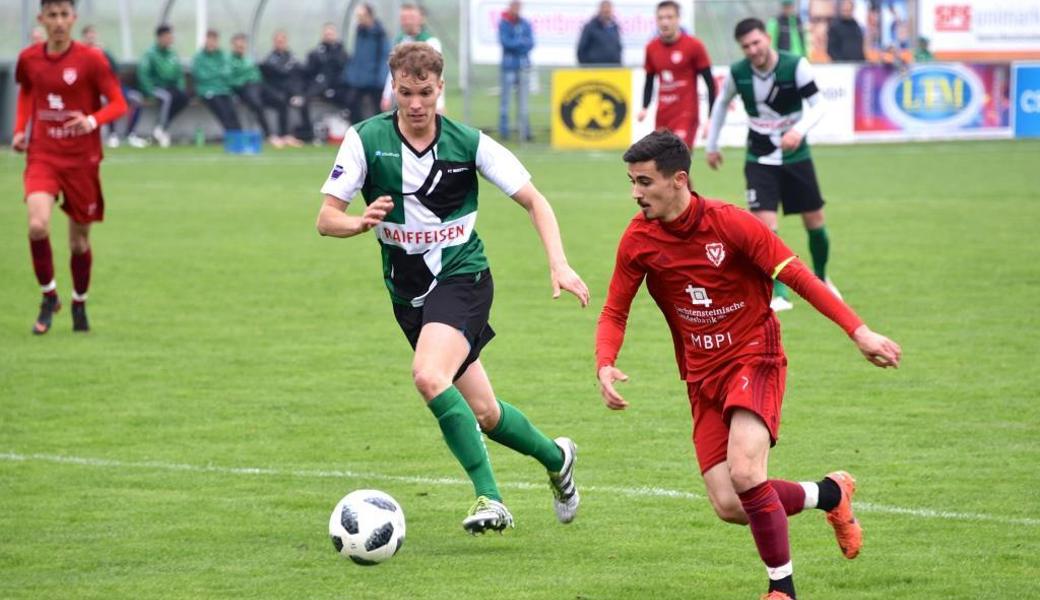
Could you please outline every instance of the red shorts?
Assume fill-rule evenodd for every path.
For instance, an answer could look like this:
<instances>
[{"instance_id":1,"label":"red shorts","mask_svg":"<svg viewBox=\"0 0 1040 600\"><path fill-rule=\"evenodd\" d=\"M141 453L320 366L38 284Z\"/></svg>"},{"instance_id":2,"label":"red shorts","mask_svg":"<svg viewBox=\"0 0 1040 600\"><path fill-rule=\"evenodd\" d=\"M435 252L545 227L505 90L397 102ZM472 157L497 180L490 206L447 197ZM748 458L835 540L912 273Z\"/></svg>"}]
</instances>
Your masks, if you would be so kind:
<instances>
[{"instance_id":1,"label":"red shorts","mask_svg":"<svg viewBox=\"0 0 1040 600\"><path fill-rule=\"evenodd\" d=\"M733 411L738 408L745 409L759 416L767 426L773 445L778 440L782 401L785 385L787 359L782 356L751 356L736 360L725 369L698 382L687 382L688 394L694 424L693 431L693 441L702 474L716 465L726 460L729 435L729 424Z\"/></svg>"},{"instance_id":2,"label":"red shorts","mask_svg":"<svg viewBox=\"0 0 1040 600\"><path fill-rule=\"evenodd\" d=\"M655 127L657 131L666 130L670 131L685 142L688 147L692 150L695 145L695 140L698 128L698 118L692 113L680 113L673 116L665 115L659 115Z\"/></svg>"},{"instance_id":3,"label":"red shorts","mask_svg":"<svg viewBox=\"0 0 1040 600\"><path fill-rule=\"evenodd\" d=\"M26 197L33 193L42 192L58 197L59 192L63 200L61 207L74 222L85 224L103 220L104 204L99 175L99 165L80 167L59 167L47 162L37 160L28 162L24 174L24 184Z\"/></svg>"}]
</instances>

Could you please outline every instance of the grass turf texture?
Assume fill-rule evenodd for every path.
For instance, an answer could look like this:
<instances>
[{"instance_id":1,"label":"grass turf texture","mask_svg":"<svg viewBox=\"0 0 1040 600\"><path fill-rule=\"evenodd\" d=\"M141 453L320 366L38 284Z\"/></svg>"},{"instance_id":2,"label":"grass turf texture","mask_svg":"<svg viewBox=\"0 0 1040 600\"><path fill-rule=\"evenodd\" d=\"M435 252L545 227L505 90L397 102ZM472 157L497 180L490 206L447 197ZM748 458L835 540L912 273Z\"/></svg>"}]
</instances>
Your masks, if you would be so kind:
<instances>
[{"instance_id":1,"label":"grass turf texture","mask_svg":"<svg viewBox=\"0 0 1040 600\"><path fill-rule=\"evenodd\" d=\"M149 598L245 597L372 598L754 598L766 579L747 530L718 522L705 499L689 439L689 413L663 320L643 290L637 298L619 366L633 378L621 389L633 406L623 414L603 408L593 378L592 337L621 230L635 211L618 153L559 153L528 145L519 153L558 213L571 262L593 290L593 305L581 312L572 298L551 301L543 253L523 211L484 182L479 224L498 287L492 321L499 335L483 356L497 391L551 435L572 435L580 447L577 481L584 487L581 515L571 526L556 525L539 465L490 443L493 462L518 527L502 537L469 538L459 526L472 494L409 381L410 351L392 319L373 239L323 240L313 230L319 187L335 156L332 147L233 159L212 148L110 152L103 169L108 219L94 230L95 269L90 304L93 333L73 336L66 306L43 338L29 335L38 297L29 262L21 191L22 158L4 152L0 164L0 370L0 597ZM867 544L855 562L842 559L822 515L815 511L792 518L791 535L798 588L802 598L1017 598L1035 595L1040 545L1040 501L1035 491L1040 435L1035 300L1040 294L1035 227L1039 220L1034 141L814 148L833 240L831 276L868 323L902 343L906 361L898 372L883 372L865 363L842 333L802 301L781 317L790 364L781 442L771 455L771 475L804 481L842 467L858 476ZM403 503L409 534L401 554L386 565L364 570L335 555L325 532L329 510L344 493L363 486L386 490ZM738 201L743 197L740 152L730 150L722 173L709 172L695 156L694 181L703 194ZM52 228L59 292L70 301L65 216L56 211ZM781 232L796 251L808 255L800 221L784 218ZM645 486L686 492L678 498L634 491ZM258 466L272 472L229 471Z\"/></svg>"}]
</instances>

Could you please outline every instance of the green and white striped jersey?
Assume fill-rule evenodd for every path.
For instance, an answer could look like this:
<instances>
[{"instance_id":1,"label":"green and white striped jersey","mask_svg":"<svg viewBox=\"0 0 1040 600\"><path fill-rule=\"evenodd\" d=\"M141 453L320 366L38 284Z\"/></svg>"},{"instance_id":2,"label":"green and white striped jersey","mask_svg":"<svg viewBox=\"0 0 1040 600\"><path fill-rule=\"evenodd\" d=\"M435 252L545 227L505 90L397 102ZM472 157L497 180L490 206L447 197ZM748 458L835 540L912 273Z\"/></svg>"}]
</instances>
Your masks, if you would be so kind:
<instances>
[{"instance_id":1,"label":"green and white striped jersey","mask_svg":"<svg viewBox=\"0 0 1040 600\"><path fill-rule=\"evenodd\" d=\"M482 243L475 230L478 205L478 172L510 197L530 181L530 174L510 151L478 130L437 115L435 141L426 149L414 149L404 138L397 125L396 112L388 112L358 123L349 129L338 152L334 166L320 192L349 202L359 190L367 204L386 194L394 200L394 209L374 230L382 252L384 278L393 303L419 307L441 279L456 275L479 272L489 267Z\"/></svg>"},{"instance_id":2,"label":"green and white striped jersey","mask_svg":"<svg viewBox=\"0 0 1040 600\"><path fill-rule=\"evenodd\" d=\"M747 58L732 65L712 112L707 147L708 151L718 151L718 139L730 101L739 94L748 117L747 161L771 165L788 164L811 159L807 139L803 138L801 145L792 152L783 152L780 147L782 135L793 128L805 136L823 115L822 96L817 88L812 70L807 60L795 54L779 51L777 63L770 72L756 71ZM803 111L803 99L809 109Z\"/></svg>"}]
</instances>

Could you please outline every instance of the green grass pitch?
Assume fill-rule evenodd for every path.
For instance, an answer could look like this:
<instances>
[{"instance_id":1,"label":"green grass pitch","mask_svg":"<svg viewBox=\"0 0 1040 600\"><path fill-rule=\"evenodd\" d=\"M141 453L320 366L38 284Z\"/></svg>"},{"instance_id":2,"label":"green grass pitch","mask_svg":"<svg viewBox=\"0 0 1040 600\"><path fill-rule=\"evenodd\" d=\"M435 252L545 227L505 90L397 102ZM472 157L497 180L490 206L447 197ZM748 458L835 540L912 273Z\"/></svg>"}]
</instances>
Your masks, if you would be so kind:
<instances>
[{"instance_id":1,"label":"green grass pitch","mask_svg":"<svg viewBox=\"0 0 1040 600\"><path fill-rule=\"evenodd\" d=\"M622 389L632 406L625 414L606 411L596 393L591 342L621 230L635 211L619 153L560 153L530 145L517 151L558 213L570 261L593 290L592 306L582 311L571 297L551 301L544 255L523 210L485 182L478 230L485 241L498 286L492 321L499 335L483 355L498 395L521 407L548 435L571 435L581 447L576 475L585 501L575 524L558 526L540 466L491 443L492 460L518 527L503 536L468 537L459 526L472 494L410 382L410 352L392 317L373 239L321 239L313 225L334 147L230 158L214 147L111 151L103 167L108 217L94 232L95 267L90 304L93 333L73 336L67 307L42 339L29 334L39 296L30 266L21 186L22 158L5 151L0 158L0 550L0 598L28 598L673 599L758 598L766 580L748 530L718 522L705 498L689 439L689 413L663 320L643 290L637 298L619 366L633 377ZM842 467L857 475L866 547L855 562L842 559L822 514L814 511L791 520L792 551L800 597L808 599L1036 598L1040 573L1040 409L1038 224L1040 143L1011 141L814 148L832 236L832 277L867 323L903 344L905 364L896 372L869 366L839 330L802 301L781 317L790 364L782 437L771 457L771 475L803 481ZM335 555L327 537L328 512L344 493L363 486L385 490L401 501L409 521L403 552L387 564L363 569ZM741 153L731 149L719 174L695 157L693 180L703 194L742 203ZM56 212L52 232L60 293L67 303L70 285L65 216ZM781 233L795 250L808 254L801 223L784 218Z\"/></svg>"}]
</instances>

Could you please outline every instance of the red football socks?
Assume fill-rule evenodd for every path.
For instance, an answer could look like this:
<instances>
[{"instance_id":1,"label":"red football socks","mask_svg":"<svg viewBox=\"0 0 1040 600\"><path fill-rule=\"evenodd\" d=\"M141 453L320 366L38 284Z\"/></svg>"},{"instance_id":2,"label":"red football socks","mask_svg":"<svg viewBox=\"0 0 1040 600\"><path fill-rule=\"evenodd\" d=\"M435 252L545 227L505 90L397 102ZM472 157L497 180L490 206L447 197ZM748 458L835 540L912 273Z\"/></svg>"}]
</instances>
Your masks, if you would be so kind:
<instances>
[{"instance_id":1,"label":"red football socks","mask_svg":"<svg viewBox=\"0 0 1040 600\"><path fill-rule=\"evenodd\" d=\"M92 262L92 254L90 248L82 254L72 254L70 261L73 281L74 293L73 298L74 302L84 302L89 287Z\"/></svg>"},{"instance_id":2,"label":"red football socks","mask_svg":"<svg viewBox=\"0 0 1040 600\"><path fill-rule=\"evenodd\" d=\"M54 282L54 272L52 250L48 236L43 238L38 240L30 240L30 247L34 271L38 282L42 289L45 289ZM55 290L52 286L50 290L44 291L44 295L57 295Z\"/></svg>"},{"instance_id":3,"label":"red football socks","mask_svg":"<svg viewBox=\"0 0 1040 600\"><path fill-rule=\"evenodd\" d=\"M773 487L787 515L792 516L803 511L805 504L805 490L801 484L794 482L783 480L769 480L769 484Z\"/></svg>"},{"instance_id":4,"label":"red football socks","mask_svg":"<svg viewBox=\"0 0 1040 600\"><path fill-rule=\"evenodd\" d=\"M761 558L766 565L770 580L770 589L780 589L793 597L793 586L787 515L775 488L767 481L738 494L749 521L749 526Z\"/></svg>"}]
</instances>

